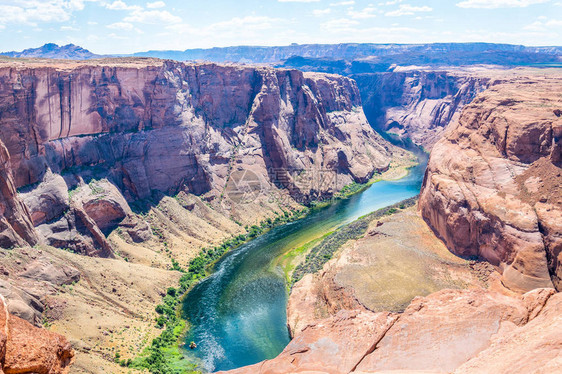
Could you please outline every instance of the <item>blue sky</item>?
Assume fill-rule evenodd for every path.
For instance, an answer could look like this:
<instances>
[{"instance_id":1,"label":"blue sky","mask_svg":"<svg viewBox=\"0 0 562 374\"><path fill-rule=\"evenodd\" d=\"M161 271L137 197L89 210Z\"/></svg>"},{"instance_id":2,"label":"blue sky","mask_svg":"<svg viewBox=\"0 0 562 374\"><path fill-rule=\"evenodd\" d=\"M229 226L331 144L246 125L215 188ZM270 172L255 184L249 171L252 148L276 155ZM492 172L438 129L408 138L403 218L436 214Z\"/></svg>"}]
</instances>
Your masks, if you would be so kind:
<instances>
[{"instance_id":1,"label":"blue sky","mask_svg":"<svg viewBox=\"0 0 562 374\"><path fill-rule=\"evenodd\" d=\"M62 44L74 43L97 53L127 53L152 49L172 49L181 50L189 48L238 45L286 45L292 43L330 43L353 42L397 43L454 42L480 41L532 45L562 45L562 0L304 0L160 0L148 1L120 0L0 0L0 51L37 47L47 42Z\"/></svg>"}]
</instances>

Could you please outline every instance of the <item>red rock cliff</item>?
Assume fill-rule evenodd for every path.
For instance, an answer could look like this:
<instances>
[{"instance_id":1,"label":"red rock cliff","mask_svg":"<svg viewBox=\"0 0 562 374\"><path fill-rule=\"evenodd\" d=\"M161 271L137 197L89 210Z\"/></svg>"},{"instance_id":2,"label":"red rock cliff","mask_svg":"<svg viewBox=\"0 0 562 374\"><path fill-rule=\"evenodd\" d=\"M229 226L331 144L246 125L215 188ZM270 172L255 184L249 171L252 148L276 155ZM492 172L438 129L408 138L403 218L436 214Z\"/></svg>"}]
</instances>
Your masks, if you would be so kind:
<instances>
[{"instance_id":1,"label":"red rock cliff","mask_svg":"<svg viewBox=\"0 0 562 374\"><path fill-rule=\"evenodd\" d=\"M502 280L505 286L518 291L526 291L540 287L562 287L562 120L560 116L562 87L559 78L520 79L495 86L480 95L465 108L457 124L433 148L420 198L421 211L428 224L439 234L454 253L466 256L480 256L498 267L503 273Z\"/></svg>"},{"instance_id":2,"label":"red rock cliff","mask_svg":"<svg viewBox=\"0 0 562 374\"><path fill-rule=\"evenodd\" d=\"M174 194L182 190L212 199L221 196L226 189L232 172L250 170L259 176L265 185L285 187L295 199L309 199L330 194L347 183L367 181L376 170L387 169L390 159L390 147L369 126L362 112L360 97L354 81L338 76L265 68L184 63L156 60L124 60L120 59L77 63L36 62L32 63L6 62L0 65L0 139L5 143L11 165L4 162L5 179L13 181L4 197L9 203L4 217L10 225L5 236L10 243L33 242L36 234L29 227L29 221L40 228L41 236L53 238L48 243L94 255L111 256L111 251L100 230L106 230L107 222L124 217L128 207L116 207L115 201L124 202L118 196L95 208L88 202L77 203L69 201L67 191L83 181L107 178L128 201L147 198L156 192ZM323 185L302 182L302 170L316 175L325 169L337 175L337 184ZM101 205L112 206L113 217L99 221L96 217ZM29 214L10 195L15 193L12 187L21 188ZM71 240L66 233L70 230L75 237L90 239Z\"/></svg>"}]
</instances>

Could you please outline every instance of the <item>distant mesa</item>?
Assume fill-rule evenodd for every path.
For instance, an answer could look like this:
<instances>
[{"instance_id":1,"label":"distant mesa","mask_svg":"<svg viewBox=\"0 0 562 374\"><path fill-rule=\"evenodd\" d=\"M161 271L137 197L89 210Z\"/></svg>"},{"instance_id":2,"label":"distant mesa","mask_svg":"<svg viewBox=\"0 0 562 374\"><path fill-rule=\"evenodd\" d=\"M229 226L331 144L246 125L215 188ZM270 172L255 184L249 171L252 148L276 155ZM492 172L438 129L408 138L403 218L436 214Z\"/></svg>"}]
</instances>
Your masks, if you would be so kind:
<instances>
[{"instance_id":1,"label":"distant mesa","mask_svg":"<svg viewBox=\"0 0 562 374\"><path fill-rule=\"evenodd\" d=\"M512 66L562 66L562 47L531 47L520 45L485 43L454 43L408 44L345 43L339 44L299 44L295 43L285 46L236 46L219 48L176 50L152 50L131 54L97 55L79 46L71 44L65 46L49 43L41 47L29 49L19 52L6 52L0 54L12 57L73 59L80 60L103 57L148 57L184 61L197 61L271 64L283 67L309 71L321 71L348 75L362 73L386 71L395 65L407 66L411 65L424 66L489 65Z\"/></svg>"}]
</instances>

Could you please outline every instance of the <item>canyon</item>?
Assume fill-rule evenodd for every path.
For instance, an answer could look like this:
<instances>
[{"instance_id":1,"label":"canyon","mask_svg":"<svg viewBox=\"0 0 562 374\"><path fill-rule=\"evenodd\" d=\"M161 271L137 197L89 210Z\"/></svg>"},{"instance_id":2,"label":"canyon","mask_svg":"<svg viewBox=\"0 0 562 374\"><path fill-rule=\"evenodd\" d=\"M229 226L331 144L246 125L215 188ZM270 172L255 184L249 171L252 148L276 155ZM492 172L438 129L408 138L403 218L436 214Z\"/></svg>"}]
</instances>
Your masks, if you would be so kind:
<instances>
[{"instance_id":1,"label":"canyon","mask_svg":"<svg viewBox=\"0 0 562 374\"><path fill-rule=\"evenodd\" d=\"M561 370L562 340L554 333L561 320L561 300L559 292L561 192L560 138L559 134L561 95L560 77L556 71L542 71L499 82L478 95L463 111L433 148L419 199L419 210L409 208L389 216L372 215L364 218L369 224L363 235L346 243L320 271L305 276L294 285L288 303L288 324L293 340L278 357L227 373L381 373L394 372L469 373L556 372Z\"/></svg>"},{"instance_id":2,"label":"canyon","mask_svg":"<svg viewBox=\"0 0 562 374\"><path fill-rule=\"evenodd\" d=\"M212 204L217 204L228 190L227 182L238 173L248 171L258 176L256 181L262 190L275 190L279 185L294 200L306 201L331 194L352 182L367 182L374 172L388 169L393 148L369 127L361 111L359 94L352 80L339 77L279 70L211 65L189 65L167 61L136 61L120 65L109 60L107 65L65 66L36 66L31 70L18 68L16 64L0 67L1 84L0 97L3 109L1 134L5 168L19 171L5 177L6 188L11 190L5 216L8 223L1 238L4 246L37 242L37 231L49 239L49 244L89 255L112 257L111 249L102 232L114 229L117 223L132 214L126 201L146 200L156 194L176 195L181 191L199 196ZM337 180L334 186L312 183L324 168L333 172ZM61 238L59 226L72 227L72 240ZM84 180L95 193L79 193ZM147 228L142 223L130 222L133 227ZM239 213L233 212L233 219L243 219ZM15 196L13 188L20 189L20 197ZM30 213L27 217L21 199ZM76 192L68 199L69 190ZM140 240L143 234L134 234Z\"/></svg>"},{"instance_id":3,"label":"canyon","mask_svg":"<svg viewBox=\"0 0 562 374\"><path fill-rule=\"evenodd\" d=\"M355 81L341 76L258 67L184 63L151 59L113 59L78 61L8 59L0 61L1 217L1 261L0 288L10 312L37 326L44 325L67 336L76 354L72 372L118 372L128 370L115 363L116 354L124 360L135 358L161 331L154 324L156 306L202 247L219 246L226 240L248 233L252 226L300 211L305 203L330 197L347 185L364 183L393 164L412 157L410 153L388 143L367 124Z\"/></svg>"},{"instance_id":4,"label":"canyon","mask_svg":"<svg viewBox=\"0 0 562 374\"><path fill-rule=\"evenodd\" d=\"M344 189L411 165L413 155L384 139L378 132L399 145L411 141L432 151L419 199L365 217L335 231L363 228L334 252L318 271L307 272L292 285L286 315L292 340L278 357L231 373L263 373L488 372L554 372L561 369L560 309L562 185L562 87L557 69L450 68L394 67L389 71L366 72L335 70L350 77L331 74L261 66L167 61L150 58L115 58L81 61L0 59L0 284L4 321L15 321L22 336L32 335L50 349L41 358L44 372L68 372L87 373L128 371L115 358L132 359L163 331L155 327L155 308L200 251L249 232L252 226L301 211L306 204L331 198ZM3 371L9 373L13 350L13 333L0 335ZM306 264L306 253L296 260ZM46 325L50 331L31 326Z\"/></svg>"}]
</instances>

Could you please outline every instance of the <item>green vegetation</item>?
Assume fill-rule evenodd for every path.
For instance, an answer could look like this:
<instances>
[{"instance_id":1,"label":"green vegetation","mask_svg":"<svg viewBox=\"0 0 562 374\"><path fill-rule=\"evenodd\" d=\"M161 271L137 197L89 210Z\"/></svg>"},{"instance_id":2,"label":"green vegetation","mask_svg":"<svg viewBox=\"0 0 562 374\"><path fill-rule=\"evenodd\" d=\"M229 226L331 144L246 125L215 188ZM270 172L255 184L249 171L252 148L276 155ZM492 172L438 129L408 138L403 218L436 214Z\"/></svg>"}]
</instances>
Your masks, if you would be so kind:
<instances>
[{"instance_id":1,"label":"green vegetation","mask_svg":"<svg viewBox=\"0 0 562 374\"><path fill-rule=\"evenodd\" d=\"M188 374L201 373L196 369L196 365L185 360L179 348L179 341L187 327L185 322L181 317L181 299L197 283L208 275L212 267L224 254L276 226L297 220L308 213L307 209L284 211L282 215L278 215L273 219L269 218L256 225L246 226L246 234L241 234L226 240L220 245L210 248L203 248L198 256L189 261L188 271L183 270L176 260L172 258L172 269L184 272L180 279L178 288L172 287L168 288L162 302L154 308L158 316L155 320L156 327L164 330L160 336L154 339L151 344L136 358L130 362L119 359L119 365L141 369L146 369L155 374ZM164 240L163 231L152 225L153 232L159 239Z\"/></svg>"},{"instance_id":2,"label":"green vegetation","mask_svg":"<svg viewBox=\"0 0 562 374\"><path fill-rule=\"evenodd\" d=\"M297 247L289 251L278 258L272 264L272 269L280 265L283 270L284 274L287 285L291 285L291 279L290 275L294 270L299 257L300 256L307 252L325 238L333 233L332 231L318 238L314 239L299 247Z\"/></svg>"},{"instance_id":3,"label":"green vegetation","mask_svg":"<svg viewBox=\"0 0 562 374\"><path fill-rule=\"evenodd\" d=\"M80 186L77 186L77 187L73 189L69 189L68 192L68 196L70 201L72 201L74 195L79 192L80 188Z\"/></svg>"},{"instance_id":4,"label":"green vegetation","mask_svg":"<svg viewBox=\"0 0 562 374\"><path fill-rule=\"evenodd\" d=\"M393 214L399 211L397 208L403 209L414 205L417 200L417 196L376 211L364 216L353 222L340 228L332 233L324 237L320 243L314 246L307 255L305 261L298 265L295 269L292 276L290 287L308 273L314 273L320 270L347 241L358 239L364 235L369 225L373 220L384 216Z\"/></svg>"},{"instance_id":5,"label":"green vegetation","mask_svg":"<svg viewBox=\"0 0 562 374\"><path fill-rule=\"evenodd\" d=\"M92 179L88 184L91 190L91 193L94 195L100 195L104 193L105 191L103 188L98 185L98 181L96 179Z\"/></svg>"},{"instance_id":6,"label":"green vegetation","mask_svg":"<svg viewBox=\"0 0 562 374\"><path fill-rule=\"evenodd\" d=\"M200 373L196 369L196 365L186 361L180 351L178 343L186 328L186 323L181 317L179 311L179 307L181 303L181 295L186 292L192 283L193 276L189 273L186 273L181 277L179 290L173 287L168 288L166 295L163 299L162 303L156 306L156 311L159 315L156 319L156 327L165 329L161 335L152 340L152 344L143 351L142 354L130 362L126 365L138 369L148 369L151 373L158 374L185 374Z\"/></svg>"},{"instance_id":7,"label":"green vegetation","mask_svg":"<svg viewBox=\"0 0 562 374\"><path fill-rule=\"evenodd\" d=\"M340 191L335 193L332 198L325 200L313 201L308 205L313 208L321 208L329 205L338 200L346 199L354 195L363 191L373 184L377 182L381 181L380 174L375 173L369 181L365 183L361 183L353 182L343 187Z\"/></svg>"}]
</instances>

